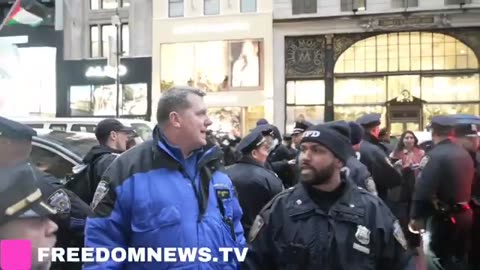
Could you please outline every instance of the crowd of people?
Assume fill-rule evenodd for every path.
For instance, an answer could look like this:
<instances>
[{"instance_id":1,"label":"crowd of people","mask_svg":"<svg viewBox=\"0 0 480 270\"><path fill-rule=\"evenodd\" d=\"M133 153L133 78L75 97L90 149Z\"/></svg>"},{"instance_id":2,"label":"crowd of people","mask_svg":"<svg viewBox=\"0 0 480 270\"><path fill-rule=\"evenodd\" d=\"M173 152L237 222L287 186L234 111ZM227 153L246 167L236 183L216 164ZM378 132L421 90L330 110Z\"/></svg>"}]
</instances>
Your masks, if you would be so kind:
<instances>
[{"instance_id":1,"label":"crowd of people","mask_svg":"<svg viewBox=\"0 0 480 270\"><path fill-rule=\"evenodd\" d=\"M276 126L263 119L244 137L216 137L208 130L211 124L203 98L205 93L195 88L179 87L165 92L159 100L153 139L131 148L128 144L134 132L114 119L107 119L99 123L95 132L99 143L84 159L85 165L64 185L28 161L34 130L5 118L0 118L0 172L2 179L0 186L0 239L31 239L33 248L49 246L105 248L126 247L209 247L215 256L221 258L219 247L249 247L247 258L243 263L232 259L221 262L159 262L141 265L125 262L63 263L59 264L39 263L33 258L34 269L148 269L473 269L480 269L480 235L477 171L478 134L476 128L480 121L477 116L437 116L431 122L433 148L421 149L414 132L405 131L394 148L381 141L380 114L367 114L354 121L335 121L324 123L297 121L291 134L283 137Z\"/></svg>"}]
</instances>

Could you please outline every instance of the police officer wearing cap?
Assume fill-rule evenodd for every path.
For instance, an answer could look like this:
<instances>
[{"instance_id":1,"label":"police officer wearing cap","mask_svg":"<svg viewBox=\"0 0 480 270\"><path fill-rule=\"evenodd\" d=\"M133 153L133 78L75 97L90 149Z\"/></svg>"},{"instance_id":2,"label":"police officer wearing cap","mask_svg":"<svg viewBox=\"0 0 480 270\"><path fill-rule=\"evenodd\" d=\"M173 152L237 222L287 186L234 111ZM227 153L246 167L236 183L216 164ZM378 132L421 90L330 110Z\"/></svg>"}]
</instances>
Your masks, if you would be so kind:
<instances>
[{"instance_id":1,"label":"police officer wearing cap","mask_svg":"<svg viewBox=\"0 0 480 270\"><path fill-rule=\"evenodd\" d=\"M409 229L414 233L424 233L423 244L427 248L426 255L430 269L466 269L468 249L471 236L472 212L469 203L471 196L471 188L474 175L474 164L471 157L463 147L453 142L450 138L453 134L455 119L445 116L437 116L432 119L432 139L435 145L420 162L420 170L413 198Z\"/></svg>"},{"instance_id":2,"label":"police officer wearing cap","mask_svg":"<svg viewBox=\"0 0 480 270\"><path fill-rule=\"evenodd\" d=\"M364 128L365 133L362 141L360 144L360 160L368 169L374 180L379 197L386 201L387 197L389 188L390 189L400 185L403 182L402 177L393 167L383 147L378 139L380 128L379 129L380 123L381 114L366 114L355 121Z\"/></svg>"},{"instance_id":3,"label":"police officer wearing cap","mask_svg":"<svg viewBox=\"0 0 480 270\"><path fill-rule=\"evenodd\" d=\"M37 175L34 172L34 168L28 163L20 163L8 168L0 168L0 239L4 240L15 239L29 240L31 244L32 262L22 262L26 267L21 269L35 269L45 270L50 268L50 260L47 258L42 258L42 262L39 261L37 248L50 248L54 247L56 240L55 234L58 228L57 226L50 218L56 214L56 210L47 205L37 184L39 180ZM7 269L20 269L14 266L9 266L4 263L8 260L2 260L2 268Z\"/></svg>"},{"instance_id":4,"label":"police officer wearing cap","mask_svg":"<svg viewBox=\"0 0 480 270\"><path fill-rule=\"evenodd\" d=\"M265 206L257 217L249 234L250 252L244 269L345 269L393 269L409 269L413 267L411 257L405 248L406 242L399 224L386 205L377 197L353 184L341 173L341 169L353 152L349 139L336 131L323 125L315 125L305 132L301 142L301 153L299 158L301 171L301 183L279 194Z\"/></svg>"},{"instance_id":5,"label":"police officer wearing cap","mask_svg":"<svg viewBox=\"0 0 480 270\"><path fill-rule=\"evenodd\" d=\"M246 238L256 216L260 212L261 208L277 194L283 190L283 185L280 179L275 175L273 171L268 170L264 167L269 153L267 143L260 129L256 128L249 134L243 138L237 146L237 150L242 153L242 157L233 165L226 168L226 173L231 179L238 193L239 202L243 210L243 215L241 220L246 236Z\"/></svg>"},{"instance_id":6,"label":"police officer wearing cap","mask_svg":"<svg viewBox=\"0 0 480 270\"><path fill-rule=\"evenodd\" d=\"M86 204L72 192L63 188L59 180L46 172L33 168L34 172L38 180L37 184L44 195L48 204L57 210L58 215L55 221L59 228L57 246L64 247L79 247L83 246L84 235L83 233L85 225L86 217L92 214L90 207ZM36 132L30 127L0 116L0 168L4 168L8 169L28 160L32 149L32 137L36 136ZM77 263L67 264L60 263L52 265L52 269L81 269L81 264Z\"/></svg>"}]
</instances>

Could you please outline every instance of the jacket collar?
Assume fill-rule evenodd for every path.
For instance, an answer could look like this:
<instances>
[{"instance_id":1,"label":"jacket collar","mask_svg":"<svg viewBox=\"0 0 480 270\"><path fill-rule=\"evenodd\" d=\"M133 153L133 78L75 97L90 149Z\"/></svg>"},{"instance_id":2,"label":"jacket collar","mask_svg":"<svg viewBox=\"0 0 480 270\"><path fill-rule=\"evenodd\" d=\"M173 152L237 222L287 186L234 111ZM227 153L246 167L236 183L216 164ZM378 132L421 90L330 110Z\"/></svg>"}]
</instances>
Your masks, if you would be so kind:
<instances>
[{"instance_id":1,"label":"jacket collar","mask_svg":"<svg viewBox=\"0 0 480 270\"><path fill-rule=\"evenodd\" d=\"M181 150L177 147L168 142L167 138L163 134L163 133L157 125L154 130L152 135L153 141L154 152L160 152L156 154L158 154L164 158L170 159L170 166L167 167L172 167L172 161L177 165L173 165L178 167L178 165L183 164L184 158ZM196 150L191 155L197 155L197 164L201 167L205 164L213 160L219 159L223 156L223 152L216 146L211 144L207 144L206 146Z\"/></svg>"},{"instance_id":2,"label":"jacket collar","mask_svg":"<svg viewBox=\"0 0 480 270\"><path fill-rule=\"evenodd\" d=\"M257 166L264 168L266 167L264 166L259 162L252 157L248 155L243 155L238 162L239 163L249 164Z\"/></svg>"},{"instance_id":3,"label":"jacket collar","mask_svg":"<svg viewBox=\"0 0 480 270\"><path fill-rule=\"evenodd\" d=\"M324 213L310 197L306 188L300 183L295 186L295 187L288 204L287 209L288 214L292 217L297 216L301 216L310 213L318 213L323 215L327 215L329 213ZM357 188L351 182L344 178L342 180L345 186L341 196L331 207L330 212L334 211L337 209L347 208L351 208L351 197L353 189Z\"/></svg>"},{"instance_id":4,"label":"jacket collar","mask_svg":"<svg viewBox=\"0 0 480 270\"><path fill-rule=\"evenodd\" d=\"M373 144L379 145L380 143L380 141L376 137L371 134L367 132L366 131L363 138L366 142L367 141Z\"/></svg>"}]
</instances>

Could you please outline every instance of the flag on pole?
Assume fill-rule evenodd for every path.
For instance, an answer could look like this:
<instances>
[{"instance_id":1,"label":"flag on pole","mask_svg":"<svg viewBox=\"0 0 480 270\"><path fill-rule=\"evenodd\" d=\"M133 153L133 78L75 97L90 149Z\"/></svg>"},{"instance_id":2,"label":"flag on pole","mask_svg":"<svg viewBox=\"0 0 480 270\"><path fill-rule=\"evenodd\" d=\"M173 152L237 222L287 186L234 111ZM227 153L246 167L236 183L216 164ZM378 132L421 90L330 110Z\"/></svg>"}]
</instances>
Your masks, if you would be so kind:
<instances>
[{"instance_id":1,"label":"flag on pole","mask_svg":"<svg viewBox=\"0 0 480 270\"><path fill-rule=\"evenodd\" d=\"M41 24L48 19L52 19L52 12L45 6L35 0L16 0L9 13L5 20L4 25L12 25L21 24L33 26L37 26Z\"/></svg>"}]
</instances>

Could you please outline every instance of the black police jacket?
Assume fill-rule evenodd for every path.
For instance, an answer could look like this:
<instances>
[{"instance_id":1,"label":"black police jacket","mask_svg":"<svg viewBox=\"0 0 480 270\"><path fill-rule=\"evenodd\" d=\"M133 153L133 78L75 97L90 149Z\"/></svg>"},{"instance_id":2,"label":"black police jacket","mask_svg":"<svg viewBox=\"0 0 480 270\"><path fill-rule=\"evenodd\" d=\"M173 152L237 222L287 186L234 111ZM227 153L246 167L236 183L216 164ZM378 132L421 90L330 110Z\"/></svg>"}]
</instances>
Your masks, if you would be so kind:
<instances>
[{"instance_id":1,"label":"black police jacket","mask_svg":"<svg viewBox=\"0 0 480 270\"><path fill-rule=\"evenodd\" d=\"M297 269L307 270L312 269L341 270L388 269L392 270L403 269L412 269L412 258L405 248L406 242L399 224L386 205L377 197L345 180L345 185L342 195L331 207L328 213L321 210L309 196L305 186L299 184L281 193L265 206L257 217L249 235L250 249L243 269L254 269L263 270L274 269L278 270Z\"/></svg>"},{"instance_id":2,"label":"black police jacket","mask_svg":"<svg viewBox=\"0 0 480 270\"><path fill-rule=\"evenodd\" d=\"M450 207L458 203L470 202L471 196L472 183L475 171L473 160L469 153L462 147L454 143L449 139L445 139L433 147L422 160L420 164L420 171L413 199L413 206L411 214L412 218L426 218L432 215L435 211L435 204Z\"/></svg>"},{"instance_id":3,"label":"black police jacket","mask_svg":"<svg viewBox=\"0 0 480 270\"><path fill-rule=\"evenodd\" d=\"M89 176L84 186L81 198L83 199L85 203L90 204L92 201L96 190L101 178L103 174L110 165L118 156L121 153L103 145L98 145L93 147L86 155L83 160L83 163L89 165Z\"/></svg>"},{"instance_id":4,"label":"black police jacket","mask_svg":"<svg viewBox=\"0 0 480 270\"><path fill-rule=\"evenodd\" d=\"M252 158L244 155L236 164L226 167L226 172L232 181L238 194L240 205L243 211L242 222L246 236L247 236L250 229L256 216L260 211L273 197L284 189L281 181L272 171L268 170Z\"/></svg>"},{"instance_id":5,"label":"black police jacket","mask_svg":"<svg viewBox=\"0 0 480 270\"><path fill-rule=\"evenodd\" d=\"M84 233L86 218L94 214L88 205L72 192L64 188L59 180L53 176L36 168L35 172L37 176L39 187L48 204L56 209L58 214L54 219L54 221L58 226L56 246L65 248L70 247L84 247ZM82 263L68 263L56 262L58 263L53 263L50 269L55 270L69 270L82 269Z\"/></svg>"},{"instance_id":6,"label":"black police jacket","mask_svg":"<svg viewBox=\"0 0 480 270\"><path fill-rule=\"evenodd\" d=\"M347 167L349 172L347 177L352 180L356 185L372 193L373 194L378 195L375 184L367 167L362 163L355 157L351 156L346 163L346 169Z\"/></svg>"},{"instance_id":7,"label":"black police jacket","mask_svg":"<svg viewBox=\"0 0 480 270\"><path fill-rule=\"evenodd\" d=\"M378 192L379 197L385 200L389 189L398 186L403 183L402 177L393 167L388 157L382 149L378 140L370 134L366 134L360 145L360 162L366 166L374 181Z\"/></svg>"}]
</instances>

